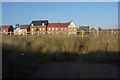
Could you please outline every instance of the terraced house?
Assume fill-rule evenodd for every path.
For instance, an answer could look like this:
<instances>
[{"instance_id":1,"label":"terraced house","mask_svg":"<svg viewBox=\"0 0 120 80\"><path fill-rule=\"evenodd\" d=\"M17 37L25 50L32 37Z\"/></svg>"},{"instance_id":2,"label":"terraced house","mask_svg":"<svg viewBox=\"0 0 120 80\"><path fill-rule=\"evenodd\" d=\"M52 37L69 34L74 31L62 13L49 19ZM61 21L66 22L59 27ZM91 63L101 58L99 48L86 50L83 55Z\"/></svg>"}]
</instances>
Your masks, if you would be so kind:
<instances>
[{"instance_id":1,"label":"terraced house","mask_svg":"<svg viewBox=\"0 0 120 80\"><path fill-rule=\"evenodd\" d=\"M77 28L75 24L72 22L74 21L72 21L65 23L59 23L61 22L55 23L49 23L48 20L40 20L36 21L32 21L30 24L30 33L31 31L33 35L34 33L34 32L38 31L43 34L77 34Z\"/></svg>"},{"instance_id":2,"label":"terraced house","mask_svg":"<svg viewBox=\"0 0 120 80\"><path fill-rule=\"evenodd\" d=\"M14 29L12 25L3 25L1 26L0 27L0 32L2 32L2 34L6 34L6 35L11 33L8 32L13 32Z\"/></svg>"},{"instance_id":3,"label":"terraced house","mask_svg":"<svg viewBox=\"0 0 120 80\"><path fill-rule=\"evenodd\" d=\"M45 34L47 30L48 22L48 20L39 20L35 21L32 21L30 24L30 33L31 31L33 35L34 33L34 32L38 31L43 34Z\"/></svg>"}]
</instances>

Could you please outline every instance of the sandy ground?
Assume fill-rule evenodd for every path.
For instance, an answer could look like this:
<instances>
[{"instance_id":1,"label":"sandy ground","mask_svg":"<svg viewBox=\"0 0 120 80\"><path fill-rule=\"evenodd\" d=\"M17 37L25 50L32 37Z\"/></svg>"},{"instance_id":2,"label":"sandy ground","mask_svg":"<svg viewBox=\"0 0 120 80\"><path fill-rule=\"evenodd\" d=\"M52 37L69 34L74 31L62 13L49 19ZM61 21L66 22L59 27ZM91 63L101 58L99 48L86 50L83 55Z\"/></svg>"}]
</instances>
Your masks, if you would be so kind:
<instances>
[{"instance_id":1,"label":"sandy ground","mask_svg":"<svg viewBox=\"0 0 120 80\"><path fill-rule=\"evenodd\" d=\"M74 63L58 62L52 62L45 64L41 66L40 67L33 75L28 78L118 78L119 76L119 67L115 65L101 64L86 64Z\"/></svg>"}]
</instances>

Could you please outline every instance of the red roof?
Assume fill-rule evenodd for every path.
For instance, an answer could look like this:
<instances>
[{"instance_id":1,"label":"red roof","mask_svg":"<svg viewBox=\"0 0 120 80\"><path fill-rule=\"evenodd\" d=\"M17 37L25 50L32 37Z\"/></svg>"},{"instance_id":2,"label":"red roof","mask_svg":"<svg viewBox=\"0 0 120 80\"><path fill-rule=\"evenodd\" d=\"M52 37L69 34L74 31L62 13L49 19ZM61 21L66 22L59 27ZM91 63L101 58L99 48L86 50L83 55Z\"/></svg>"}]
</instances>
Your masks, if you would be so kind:
<instances>
[{"instance_id":1,"label":"red roof","mask_svg":"<svg viewBox=\"0 0 120 80\"><path fill-rule=\"evenodd\" d=\"M116 31L120 31L120 29L102 29L102 31L113 31L111 30Z\"/></svg>"},{"instance_id":2,"label":"red roof","mask_svg":"<svg viewBox=\"0 0 120 80\"><path fill-rule=\"evenodd\" d=\"M48 27L68 27L70 23L50 23L49 22Z\"/></svg>"},{"instance_id":3,"label":"red roof","mask_svg":"<svg viewBox=\"0 0 120 80\"><path fill-rule=\"evenodd\" d=\"M27 29L29 26L29 24L25 25L20 25L20 29Z\"/></svg>"},{"instance_id":4,"label":"red roof","mask_svg":"<svg viewBox=\"0 0 120 80\"><path fill-rule=\"evenodd\" d=\"M7 29L11 27L13 25L2 25L4 26L0 26L0 28L5 29Z\"/></svg>"},{"instance_id":5,"label":"red roof","mask_svg":"<svg viewBox=\"0 0 120 80\"><path fill-rule=\"evenodd\" d=\"M95 28L91 28L90 31L96 31L96 29Z\"/></svg>"}]
</instances>

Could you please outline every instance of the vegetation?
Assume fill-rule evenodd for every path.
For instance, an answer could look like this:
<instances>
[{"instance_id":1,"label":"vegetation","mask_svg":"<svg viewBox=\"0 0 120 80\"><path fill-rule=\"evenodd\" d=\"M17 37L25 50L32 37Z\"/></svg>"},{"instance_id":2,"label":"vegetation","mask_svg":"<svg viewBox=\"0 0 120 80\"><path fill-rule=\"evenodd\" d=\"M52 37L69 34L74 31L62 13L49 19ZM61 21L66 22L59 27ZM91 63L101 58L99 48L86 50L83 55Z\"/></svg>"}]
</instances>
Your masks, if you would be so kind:
<instances>
[{"instance_id":1,"label":"vegetation","mask_svg":"<svg viewBox=\"0 0 120 80\"><path fill-rule=\"evenodd\" d=\"M35 31L39 31L39 29L40 28L36 27Z\"/></svg>"},{"instance_id":2,"label":"vegetation","mask_svg":"<svg viewBox=\"0 0 120 80\"><path fill-rule=\"evenodd\" d=\"M99 27L98 30L101 31L103 29Z\"/></svg>"},{"instance_id":3,"label":"vegetation","mask_svg":"<svg viewBox=\"0 0 120 80\"><path fill-rule=\"evenodd\" d=\"M18 78L28 76L32 74L39 66L47 62L58 62L62 61L63 62L90 63L118 63L119 59L118 42L118 35L116 34L112 35L108 33L101 33L98 35L88 35L83 37L82 39L80 35L76 36L72 35L66 36L68 35L52 35L26 36L3 36L2 39L2 45L3 69L3 78Z\"/></svg>"}]
</instances>

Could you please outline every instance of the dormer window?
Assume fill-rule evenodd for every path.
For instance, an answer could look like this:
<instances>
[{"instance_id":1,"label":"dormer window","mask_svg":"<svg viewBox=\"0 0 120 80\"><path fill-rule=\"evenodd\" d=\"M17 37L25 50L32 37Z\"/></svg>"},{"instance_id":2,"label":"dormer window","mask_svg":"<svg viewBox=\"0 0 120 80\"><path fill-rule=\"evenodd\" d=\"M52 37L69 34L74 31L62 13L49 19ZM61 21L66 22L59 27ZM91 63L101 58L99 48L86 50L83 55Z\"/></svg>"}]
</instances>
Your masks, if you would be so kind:
<instances>
[{"instance_id":1,"label":"dormer window","mask_svg":"<svg viewBox=\"0 0 120 80\"><path fill-rule=\"evenodd\" d=\"M44 26L44 23L42 23L42 26Z\"/></svg>"},{"instance_id":2,"label":"dormer window","mask_svg":"<svg viewBox=\"0 0 120 80\"><path fill-rule=\"evenodd\" d=\"M34 26L32 22L31 26Z\"/></svg>"}]
</instances>

